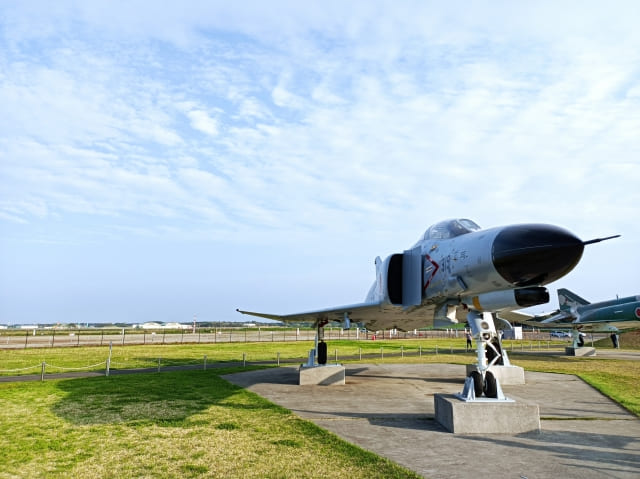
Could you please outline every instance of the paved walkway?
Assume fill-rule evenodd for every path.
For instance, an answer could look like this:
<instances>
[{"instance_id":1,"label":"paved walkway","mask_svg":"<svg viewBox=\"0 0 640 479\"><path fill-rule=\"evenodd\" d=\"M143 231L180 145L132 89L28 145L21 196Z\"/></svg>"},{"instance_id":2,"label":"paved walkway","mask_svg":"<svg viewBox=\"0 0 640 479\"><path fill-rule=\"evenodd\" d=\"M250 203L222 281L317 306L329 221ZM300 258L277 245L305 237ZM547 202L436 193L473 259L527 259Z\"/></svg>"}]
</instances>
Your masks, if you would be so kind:
<instances>
[{"instance_id":1,"label":"paved walkway","mask_svg":"<svg viewBox=\"0 0 640 479\"><path fill-rule=\"evenodd\" d=\"M426 477L451 479L475 477L496 478L640 478L640 420L575 376L529 372L525 372L526 386L504 386L505 395L519 401L539 403L542 422L542 432L513 435L461 435L449 433L434 421L434 393L455 393L461 391L465 373L465 366L444 364L386 365L347 364L346 386L298 386L298 368L289 367L233 374L224 377L232 382L251 390L355 444L388 458Z\"/></svg>"}]
</instances>

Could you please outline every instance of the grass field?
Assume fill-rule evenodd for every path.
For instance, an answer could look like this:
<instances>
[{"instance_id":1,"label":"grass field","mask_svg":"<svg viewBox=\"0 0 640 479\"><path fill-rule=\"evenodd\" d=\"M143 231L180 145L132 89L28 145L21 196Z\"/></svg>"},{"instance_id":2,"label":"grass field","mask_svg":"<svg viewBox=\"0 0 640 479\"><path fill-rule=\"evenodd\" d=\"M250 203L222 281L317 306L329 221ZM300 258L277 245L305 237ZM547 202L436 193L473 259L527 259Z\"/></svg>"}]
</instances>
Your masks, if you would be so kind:
<instances>
[{"instance_id":1,"label":"grass field","mask_svg":"<svg viewBox=\"0 0 640 479\"><path fill-rule=\"evenodd\" d=\"M313 341L290 342L191 344L143 345L135 346L114 346L111 355L111 369L123 369L156 367L160 358L162 366L194 364L202 364L206 355L208 362L235 362L242 361L244 356L248 362L282 360L297 359L302 362L306 359L309 349L313 347ZM0 350L0 375L39 374L42 362L46 362L46 373L64 372L69 369L103 371L109 354L109 346L96 347L36 348L8 350ZM329 341L329 361L335 360L336 352L340 361L349 356L370 355L380 356L397 354L418 355L421 350L425 355L465 350L465 339L433 339L357 341L353 340ZM526 350L551 347L560 349L567 341L522 341L505 343L505 347Z\"/></svg>"},{"instance_id":2,"label":"grass field","mask_svg":"<svg viewBox=\"0 0 640 479\"><path fill-rule=\"evenodd\" d=\"M219 376L247 367L127 375L21 383L0 383L0 478L29 477L119 478L124 477L349 477L418 477L411 472L352 445L250 392L229 384ZM530 370L576 374L640 416L640 362L568 357L527 356L516 351L511 356L514 363ZM213 361L239 361L243 352L253 361L271 359L279 352L282 359L305 357L309 342L299 343L157 346L114 348L112 361L132 367L154 366L158 356L178 364L196 361L207 355ZM447 343L439 340L439 355L434 353L434 344L406 341L335 342L330 345L330 358L334 348L339 348L340 355L379 354L381 346L388 354L366 362L431 362L464 364L473 362L473 354L448 354L447 349L464 347L460 339ZM10 364L16 367L41 361L79 367L106 358L107 348L68 348L0 352L0 369ZM414 350L423 347L426 353L419 357ZM399 355L400 350L408 352L404 358Z\"/></svg>"},{"instance_id":3,"label":"grass field","mask_svg":"<svg viewBox=\"0 0 640 479\"><path fill-rule=\"evenodd\" d=\"M233 370L224 369L212 371L187 371L27 383L0 384L1 409L0 414L0 478L27 477L112 478L135 477L161 478L174 477L282 477L412 478L417 476L388 461L354 446L252 393L232 385L218 376Z\"/></svg>"}]
</instances>

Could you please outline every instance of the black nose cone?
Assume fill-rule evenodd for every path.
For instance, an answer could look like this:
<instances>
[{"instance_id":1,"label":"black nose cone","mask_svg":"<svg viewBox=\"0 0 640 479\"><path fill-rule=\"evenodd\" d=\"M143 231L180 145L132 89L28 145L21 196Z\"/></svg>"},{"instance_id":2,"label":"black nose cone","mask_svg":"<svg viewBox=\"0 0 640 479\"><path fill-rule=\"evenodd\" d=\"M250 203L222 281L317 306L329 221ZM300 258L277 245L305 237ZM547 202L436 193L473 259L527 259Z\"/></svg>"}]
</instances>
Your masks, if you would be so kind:
<instances>
[{"instance_id":1,"label":"black nose cone","mask_svg":"<svg viewBox=\"0 0 640 479\"><path fill-rule=\"evenodd\" d=\"M492 256L494 267L505 280L516 286L526 286L547 284L560 278L572 270L580 260L584 247L583 242L569 231L552 225L534 224L507 226L495 238L492 250Z\"/></svg>"}]
</instances>

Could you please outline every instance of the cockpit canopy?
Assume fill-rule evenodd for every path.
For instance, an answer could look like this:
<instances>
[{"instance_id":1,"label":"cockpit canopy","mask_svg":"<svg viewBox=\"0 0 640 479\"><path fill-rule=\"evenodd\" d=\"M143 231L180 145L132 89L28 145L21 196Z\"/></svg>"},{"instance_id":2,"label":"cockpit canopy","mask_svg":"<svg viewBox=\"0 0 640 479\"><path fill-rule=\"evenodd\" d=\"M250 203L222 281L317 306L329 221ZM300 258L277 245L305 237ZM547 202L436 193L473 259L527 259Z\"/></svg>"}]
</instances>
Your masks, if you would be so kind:
<instances>
[{"instance_id":1,"label":"cockpit canopy","mask_svg":"<svg viewBox=\"0 0 640 479\"><path fill-rule=\"evenodd\" d=\"M425 240L435 240L448 239L479 230L482 229L476 223L468 219L451 219L447 220L444 220L429 227L426 231L423 238Z\"/></svg>"}]
</instances>

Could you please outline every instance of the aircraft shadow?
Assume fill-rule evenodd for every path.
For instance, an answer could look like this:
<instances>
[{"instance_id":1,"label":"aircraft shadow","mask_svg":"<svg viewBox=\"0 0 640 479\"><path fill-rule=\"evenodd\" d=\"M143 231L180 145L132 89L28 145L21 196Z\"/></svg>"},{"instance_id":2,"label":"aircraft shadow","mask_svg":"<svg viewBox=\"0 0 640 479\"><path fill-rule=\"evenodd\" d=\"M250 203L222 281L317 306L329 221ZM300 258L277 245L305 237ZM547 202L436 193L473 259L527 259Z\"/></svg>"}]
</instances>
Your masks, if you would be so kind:
<instances>
[{"instance_id":1,"label":"aircraft shadow","mask_svg":"<svg viewBox=\"0 0 640 479\"><path fill-rule=\"evenodd\" d=\"M556 457L560 461L566 460L573 467L579 467L584 469L584 477L590 477L597 470L604 476L618 477L617 474L636 469L640 466L637 451L632 448L627 450L623 449L637 442L637 438L623 435L612 435L571 431L544 431L539 432L525 433L516 436L512 439L492 435L491 437L475 435L466 436L466 440L482 442L486 442L489 448L496 445L523 449L522 454L526 455L527 451L536 450L544 452ZM585 461L584 465L575 464L576 459ZM516 438L528 439L526 442L519 442ZM602 465L594 466L594 462Z\"/></svg>"},{"instance_id":2,"label":"aircraft shadow","mask_svg":"<svg viewBox=\"0 0 640 479\"><path fill-rule=\"evenodd\" d=\"M201 370L143 374L130 374L108 377L97 377L81 378L59 381L56 388L64 392L64 397L51 407L53 413L71 423L84 425L125 423L130 424L152 424L181 427L193 416L213 405L242 409L269 408L276 407L260 400L250 400L237 404L229 400L231 396L243 393L243 389L220 378L221 371Z\"/></svg>"},{"instance_id":3,"label":"aircraft shadow","mask_svg":"<svg viewBox=\"0 0 640 479\"><path fill-rule=\"evenodd\" d=\"M321 425L324 421L331 422L343 420L365 420L371 425L377 426L426 431L432 431L447 432L445 428L435 421L434 417L423 414L413 414L401 413L391 414L364 412L360 413L352 412L332 412L324 416L316 410L307 410L296 408L293 412Z\"/></svg>"}]
</instances>

